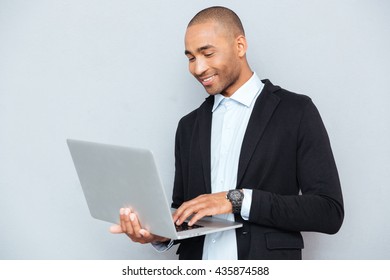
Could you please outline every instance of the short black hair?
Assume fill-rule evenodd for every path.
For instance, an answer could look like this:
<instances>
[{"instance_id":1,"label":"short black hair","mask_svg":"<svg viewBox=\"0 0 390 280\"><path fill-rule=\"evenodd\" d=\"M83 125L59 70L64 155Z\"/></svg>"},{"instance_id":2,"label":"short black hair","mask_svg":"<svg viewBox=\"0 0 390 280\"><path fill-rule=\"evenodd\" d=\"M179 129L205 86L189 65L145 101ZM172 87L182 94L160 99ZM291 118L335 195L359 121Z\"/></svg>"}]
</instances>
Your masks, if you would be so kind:
<instances>
[{"instance_id":1,"label":"short black hair","mask_svg":"<svg viewBox=\"0 0 390 280\"><path fill-rule=\"evenodd\" d=\"M199 12L192 18L187 27L187 28L192 25L204 23L210 21L214 21L221 24L226 28L231 31L232 31L234 36L244 35L245 37L245 32L241 21L237 14L233 11L225 7L219 6L214 6L205 9Z\"/></svg>"}]
</instances>

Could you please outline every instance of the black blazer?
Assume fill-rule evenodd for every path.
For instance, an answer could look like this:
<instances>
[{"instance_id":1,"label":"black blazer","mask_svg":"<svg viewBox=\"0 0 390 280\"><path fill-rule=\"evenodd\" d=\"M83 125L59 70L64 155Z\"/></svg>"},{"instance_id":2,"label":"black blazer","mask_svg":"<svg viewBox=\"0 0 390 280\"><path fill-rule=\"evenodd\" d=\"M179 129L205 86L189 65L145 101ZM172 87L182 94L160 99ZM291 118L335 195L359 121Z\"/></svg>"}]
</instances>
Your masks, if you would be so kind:
<instances>
[{"instance_id":1,"label":"black blazer","mask_svg":"<svg viewBox=\"0 0 390 280\"><path fill-rule=\"evenodd\" d=\"M265 85L255 104L244 138L240 154L237 182L237 188L253 189L252 203L249 221L244 221L239 214L235 216L236 221L242 222L245 226L236 230L238 254L238 259L301 259L301 252L303 241L300 231L313 231L331 234L336 233L341 226L344 215L342 194L338 174L327 134L319 113L309 97L286 91L267 80L262 80ZM201 106L181 119L176 132L175 155L175 176L172 207L177 208L184 202L200 195L211 192L210 148L213 96L209 96ZM181 241L177 252L180 259L201 259L202 255L204 236Z\"/></svg>"}]
</instances>

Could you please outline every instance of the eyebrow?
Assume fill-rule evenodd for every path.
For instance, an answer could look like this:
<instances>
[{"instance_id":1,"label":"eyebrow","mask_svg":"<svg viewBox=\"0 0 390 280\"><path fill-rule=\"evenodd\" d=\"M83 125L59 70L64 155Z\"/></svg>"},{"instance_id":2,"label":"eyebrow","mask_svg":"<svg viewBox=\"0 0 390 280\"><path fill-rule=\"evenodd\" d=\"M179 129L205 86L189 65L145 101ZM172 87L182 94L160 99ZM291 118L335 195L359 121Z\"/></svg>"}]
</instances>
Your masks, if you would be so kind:
<instances>
[{"instance_id":1,"label":"eyebrow","mask_svg":"<svg viewBox=\"0 0 390 280\"><path fill-rule=\"evenodd\" d=\"M204 51L211 48L214 48L214 46L209 44L198 48L197 51L200 52ZM185 55L192 55L192 53L190 51L186 50L184 51Z\"/></svg>"}]
</instances>

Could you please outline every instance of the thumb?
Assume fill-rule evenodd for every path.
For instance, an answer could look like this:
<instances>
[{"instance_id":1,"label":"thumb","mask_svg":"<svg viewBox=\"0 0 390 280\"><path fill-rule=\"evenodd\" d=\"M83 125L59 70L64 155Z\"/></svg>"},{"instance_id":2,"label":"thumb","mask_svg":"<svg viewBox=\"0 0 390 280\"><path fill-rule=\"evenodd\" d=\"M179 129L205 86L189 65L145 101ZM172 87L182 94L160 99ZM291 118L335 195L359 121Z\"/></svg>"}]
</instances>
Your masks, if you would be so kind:
<instances>
[{"instance_id":1,"label":"thumb","mask_svg":"<svg viewBox=\"0 0 390 280\"><path fill-rule=\"evenodd\" d=\"M123 233L122 229L120 225L115 225L117 224L113 225L112 225L109 230L110 232L114 234L118 234Z\"/></svg>"}]
</instances>

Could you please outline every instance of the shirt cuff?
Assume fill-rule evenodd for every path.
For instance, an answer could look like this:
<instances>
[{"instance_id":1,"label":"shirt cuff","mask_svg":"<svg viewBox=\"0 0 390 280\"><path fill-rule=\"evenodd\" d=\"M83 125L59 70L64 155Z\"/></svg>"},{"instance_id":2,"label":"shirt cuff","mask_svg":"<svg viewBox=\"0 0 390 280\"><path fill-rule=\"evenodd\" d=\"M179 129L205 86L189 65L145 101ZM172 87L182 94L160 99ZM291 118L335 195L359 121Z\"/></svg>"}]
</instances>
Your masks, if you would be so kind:
<instances>
[{"instance_id":1,"label":"shirt cuff","mask_svg":"<svg viewBox=\"0 0 390 280\"><path fill-rule=\"evenodd\" d=\"M170 240L169 244L168 242L152 242L151 244L154 248L157 251L163 253L161 252L166 252L168 250L173 246L174 240Z\"/></svg>"},{"instance_id":2,"label":"shirt cuff","mask_svg":"<svg viewBox=\"0 0 390 280\"><path fill-rule=\"evenodd\" d=\"M244 194L244 198L242 204L241 213L240 213L242 218L245 220L249 220L250 211L252 200L252 190L250 189L242 189Z\"/></svg>"}]
</instances>

